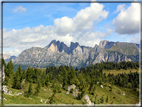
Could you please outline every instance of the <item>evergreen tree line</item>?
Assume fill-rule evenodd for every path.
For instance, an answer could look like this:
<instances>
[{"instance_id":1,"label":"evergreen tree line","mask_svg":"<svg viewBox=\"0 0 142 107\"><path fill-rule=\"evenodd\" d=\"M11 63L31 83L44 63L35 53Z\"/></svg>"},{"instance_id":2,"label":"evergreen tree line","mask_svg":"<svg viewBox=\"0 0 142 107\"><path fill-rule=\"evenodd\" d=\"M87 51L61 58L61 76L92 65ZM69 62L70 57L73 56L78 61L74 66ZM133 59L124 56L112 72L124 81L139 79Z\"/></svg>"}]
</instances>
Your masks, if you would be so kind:
<instances>
[{"instance_id":1,"label":"evergreen tree line","mask_svg":"<svg viewBox=\"0 0 142 107\"><path fill-rule=\"evenodd\" d=\"M98 63L94 65L90 65L92 66L88 68L91 68L95 70L96 69L102 69L112 70L116 69L114 70L126 69L124 70L131 69L138 69L139 67L139 63L138 62L134 62L128 61L129 62L123 61L119 63L115 62L106 62Z\"/></svg>"}]
</instances>

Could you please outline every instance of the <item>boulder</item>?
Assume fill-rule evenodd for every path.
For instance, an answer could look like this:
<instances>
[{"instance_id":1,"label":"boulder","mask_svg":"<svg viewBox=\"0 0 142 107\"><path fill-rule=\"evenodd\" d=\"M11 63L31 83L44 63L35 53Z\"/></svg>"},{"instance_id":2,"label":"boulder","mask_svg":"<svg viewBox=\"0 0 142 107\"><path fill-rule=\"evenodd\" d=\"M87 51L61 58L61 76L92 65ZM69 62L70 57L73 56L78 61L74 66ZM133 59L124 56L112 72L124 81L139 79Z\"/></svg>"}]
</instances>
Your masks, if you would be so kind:
<instances>
[{"instance_id":1,"label":"boulder","mask_svg":"<svg viewBox=\"0 0 142 107\"><path fill-rule=\"evenodd\" d=\"M125 93L123 91L122 94L123 95L125 96Z\"/></svg>"},{"instance_id":2,"label":"boulder","mask_svg":"<svg viewBox=\"0 0 142 107\"><path fill-rule=\"evenodd\" d=\"M91 105L95 103L92 103L88 95L86 94L82 99L82 100L87 102L87 104Z\"/></svg>"},{"instance_id":3,"label":"boulder","mask_svg":"<svg viewBox=\"0 0 142 107\"><path fill-rule=\"evenodd\" d=\"M69 91L67 91L66 94L69 94Z\"/></svg>"},{"instance_id":4,"label":"boulder","mask_svg":"<svg viewBox=\"0 0 142 107\"><path fill-rule=\"evenodd\" d=\"M78 97L79 89L74 89L73 91L73 95L74 97Z\"/></svg>"},{"instance_id":5,"label":"boulder","mask_svg":"<svg viewBox=\"0 0 142 107\"><path fill-rule=\"evenodd\" d=\"M99 86L102 88L103 88L103 85Z\"/></svg>"},{"instance_id":6,"label":"boulder","mask_svg":"<svg viewBox=\"0 0 142 107\"><path fill-rule=\"evenodd\" d=\"M6 97L5 99L4 97L3 99L7 101Z\"/></svg>"},{"instance_id":7,"label":"boulder","mask_svg":"<svg viewBox=\"0 0 142 107\"><path fill-rule=\"evenodd\" d=\"M71 84L73 85L68 86L68 90L69 92L72 88L74 90L76 86L77 85Z\"/></svg>"}]
</instances>

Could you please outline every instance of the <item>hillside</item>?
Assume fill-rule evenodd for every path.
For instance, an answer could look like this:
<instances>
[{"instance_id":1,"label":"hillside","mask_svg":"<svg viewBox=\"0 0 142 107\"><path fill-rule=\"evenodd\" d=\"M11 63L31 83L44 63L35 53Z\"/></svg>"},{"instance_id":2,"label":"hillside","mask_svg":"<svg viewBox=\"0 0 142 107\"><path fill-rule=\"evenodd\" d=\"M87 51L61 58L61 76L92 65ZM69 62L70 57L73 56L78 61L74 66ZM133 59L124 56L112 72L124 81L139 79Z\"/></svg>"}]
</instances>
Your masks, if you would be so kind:
<instances>
[{"instance_id":1,"label":"hillside","mask_svg":"<svg viewBox=\"0 0 142 107\"><path fill-rule=\"evenodd\" d=\"M14 70L12 62L8 62L9 66L6 66L5 61L3 65L4 67L5 65L4 73L5 71L5 77L3 83L3 92L4 90L3 99L3 103L6 104L87 104L91 105L98 104L135 104L139 103L139 74L138 72L139 64L137 61L136 63L132 62L126 62L125 61L118 63L108 62L100 63L93 65L89 66L86 68L82 67L79 71L76 67L76 69L72 68L74 67L64 66L57 67L53 66L39 69L30 67L30 66L25 70L21 71L21 66L19 65L15 73Z\"/></svg>"}]
</instances>

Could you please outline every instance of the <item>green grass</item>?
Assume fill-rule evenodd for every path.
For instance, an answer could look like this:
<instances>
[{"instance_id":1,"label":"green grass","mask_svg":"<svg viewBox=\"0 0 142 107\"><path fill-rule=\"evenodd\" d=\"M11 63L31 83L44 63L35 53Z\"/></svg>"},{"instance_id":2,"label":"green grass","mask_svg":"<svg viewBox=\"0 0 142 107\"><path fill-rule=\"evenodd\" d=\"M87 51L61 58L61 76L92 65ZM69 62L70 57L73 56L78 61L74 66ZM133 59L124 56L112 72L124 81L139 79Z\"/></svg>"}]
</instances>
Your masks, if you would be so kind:
<instances>
[{"instance_id":1,"label":"green grass","mask_svg":"<svg viewBox=\"0 0 142 107\"><path fill-rule=\"evenodd\" d=\"M103 70L103 73L106 73L106 75L110 74L108 73L116 75L122 73L130 73L130 71L133 72L137 72L135 71L139 72L139 70L134 69L130 69L124 70L126 69L122 69L118 70Z\"/></svg>"},{"instance_id":2,"label":"green grass","mask_svg":"<svg viewBox=\"0 0 142 107\"><path fill-rule=\"evenodd\" d=\"M95 93L95 95L90 95L89 92L85 93L89 95L89 97L93 103L96 100L92 99L97 95L96 102L98 104L100 104L100 100L103 95L104 99L104 103L102 104L112 104L110 103L117 104L134 104L139 102L138 99L138 97L135 92L130 89L126 88L119 87L114 85L113 88L112 92L108 90L110 90L108 86L109 84L107 83L103 83L106 84L107 84L107 86L103 88L100 87L100 85L97 85ZM7 101L3 100L3 103L6 104L46 104L39 101L42 99L44 101L45 101L51 97L53 93L52 88L50 88L51 91L45 87L42 87L42 88L38 96L34 96L27 98L21 95L17 96L12 96L4 94L3 97L7 99ZM54 104L82 104L84 103L80 100L75 99L71 93L68 95L67 95L65 90L61 90L63 91L60 93L56 93L55 96L55 100ZM8 88L14 92L20 92L20 90L19 90ZM108 102L105 102L107 96L109 97ZM124 96L120 93L124 92L125 94L125 96ZM36 85L37 84L33 84L33 89ZM34 89L33 91L35 91ZM44 90L45 89L47 90Z\"/></svg>"}]
</instances>

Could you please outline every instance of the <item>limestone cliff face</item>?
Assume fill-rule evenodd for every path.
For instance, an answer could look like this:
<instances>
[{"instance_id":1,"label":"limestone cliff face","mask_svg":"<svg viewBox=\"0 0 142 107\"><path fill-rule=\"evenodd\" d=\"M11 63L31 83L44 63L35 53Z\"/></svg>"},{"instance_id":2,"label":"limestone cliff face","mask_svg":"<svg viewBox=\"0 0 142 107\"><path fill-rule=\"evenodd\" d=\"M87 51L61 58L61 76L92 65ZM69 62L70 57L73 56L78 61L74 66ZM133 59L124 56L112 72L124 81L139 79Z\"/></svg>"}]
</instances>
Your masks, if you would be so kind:
<instances>
[{"instance_id":1,"label":"limestone cliff face","mask_svg":"<svg viewBox=\"0 0 142 107\"><path fill-rule=\"evenodd\" d=\"M50 44L43 48L37 47L33 47L29 49L24 50L19 56L15 59L14 64L29 64L36 65L40 66L44 64L45 65L52 65L50 64L57 66L64 65L81 67L82 66L86 66L98 63L110 61L112 62L131 61L137 61L138 59L138 57L136 57L138 50L137 45L129 43L121 43L105 41L101 41L99 45L100 46L96 45L92 48L93 47L80 46L77 42L75 43L71 42L71 43L70 47L66 46L64 43L59 41L53 40ZM133 50L136 52L132 52L132 56L130 53L132 49ZM127 49L128 48L130 49Z\"/></svg>"},{"instance_id":2,"label":"limestone cliff face","mask_svg":"<svg viewBox=\"0 0 142 107\"><path fill-rule=\"evenodd\" d=\"M102 48L107 49L111 48L115 43L116 42L110 42L106 40L102 41L101 40L99 46Z\"/></svg>"}]
</instances>

